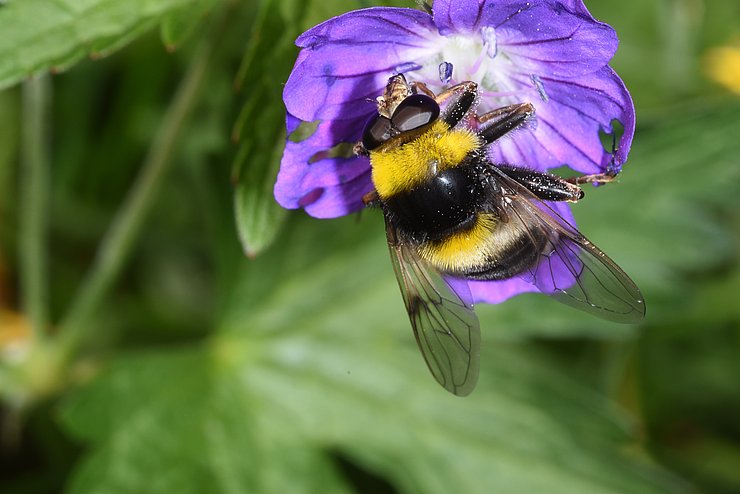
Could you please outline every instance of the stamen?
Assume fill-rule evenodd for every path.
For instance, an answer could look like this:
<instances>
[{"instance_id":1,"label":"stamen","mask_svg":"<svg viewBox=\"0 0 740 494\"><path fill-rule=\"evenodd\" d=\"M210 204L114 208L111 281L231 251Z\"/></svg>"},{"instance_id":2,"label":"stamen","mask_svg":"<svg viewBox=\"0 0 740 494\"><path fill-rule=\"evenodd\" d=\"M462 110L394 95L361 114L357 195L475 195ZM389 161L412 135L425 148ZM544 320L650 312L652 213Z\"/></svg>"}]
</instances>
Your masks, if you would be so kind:
<instances>
[{"instance_id":1,"label":"stamen","mask_svg":"<svg viewBox=\"0 0 740 494\"><path fill-rule=\"evenodd\" d=\"M533 74L529 75L534 86L537 90L541 99L545 102L549 102L549 97L546 92L543 83L539 77L539 76Z\"/></svg>"},{"instance_id":2,"label":"stamen","mask_svg":"<svg viewBox=\"0 0 740 494\"><path fill-rule=\"evenodd\" d=\"M453 68L453 64L444 60L442 63L440 63L438 68L440 81L445 85L449 83L452 77Z\"/></svg>"},{"instance_id":3,"label":"stamen","mask_svg":"<svg viewBox=\"0 0 740 494\"><path fill-rule=\"evenodd\" d=\"M419 70L423 67L416 62L411 61L409 62L405 62L399 65L394 68L394 75L402 74Z\"/></svg>"},{"instance_id":4,"label":"stamen","mask_svg":"<svg viewBox=\"0 0 740 494\"><path fill-rule=\"evenodd\" d=\"M496 35L495 28L491 26L484 26L481 30L481 34L488 56L492 59L496 58L497 52L497 39Z\"/></svg>"},{"instance_id":5,"label":"stamen","mask_svg":"<svg viewBox=\"0 0 740 494\"><path fill-rule=\"evenodd\" d=\"M471 66L468 71L468 74L473 75L477 73L485 59L486 52L485 51L481 51L481 52L475 61Z\"/></svg>"}]
</instances>

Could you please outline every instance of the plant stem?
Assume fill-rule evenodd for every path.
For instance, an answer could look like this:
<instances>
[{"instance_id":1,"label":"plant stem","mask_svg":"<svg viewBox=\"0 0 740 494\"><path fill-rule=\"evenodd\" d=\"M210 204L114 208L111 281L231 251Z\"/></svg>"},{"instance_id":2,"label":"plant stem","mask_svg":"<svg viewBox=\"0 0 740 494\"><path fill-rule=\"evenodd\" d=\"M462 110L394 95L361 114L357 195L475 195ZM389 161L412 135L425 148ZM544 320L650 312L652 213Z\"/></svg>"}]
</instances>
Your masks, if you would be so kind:
<instances>
[{"instance_id":1,"label":"plant stem","mask_svg":"<svg viewBox=\"0 0 740 494\"><path fill-rule=\"evenodd\" d=\"M23 110L22 125L20 197L20 255L20 287L24 312L27 314L34 339L39 340L45 338L45 331L48 320L47 301L47 248L49 180L50 169L49 160L49 113L51 86L48 75L43 74L24 83L22 94Z\"/></svg>"},{"instance_id":2,"label":"plant stem","mask_svg":"<svg viewBox=\"0 0 740 494\"><path fill-rule=\"evenodd\" d=\"M61 352L69 358L91 327L89 321L93 313L107 294L122 268L148 214L166 175L172 164L177 142L189 114L193 108L205 77L207 65L212 54L214 29L204 34L204 39L198 47L159 128L135 183L116 215L112 224L101 243L92 267L62 324L61 341Z\"/></svg>"}]
</instances>

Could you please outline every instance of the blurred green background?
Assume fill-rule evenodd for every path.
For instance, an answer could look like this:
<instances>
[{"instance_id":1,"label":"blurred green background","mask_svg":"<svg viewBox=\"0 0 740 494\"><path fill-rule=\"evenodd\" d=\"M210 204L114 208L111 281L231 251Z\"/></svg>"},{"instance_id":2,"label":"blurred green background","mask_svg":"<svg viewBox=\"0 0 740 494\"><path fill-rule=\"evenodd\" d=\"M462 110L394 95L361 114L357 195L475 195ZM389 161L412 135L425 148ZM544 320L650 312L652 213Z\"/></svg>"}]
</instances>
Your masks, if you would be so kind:
<instances>
[{"instance_id":1,"label":"blurred green background","mask_svg":"<svg viewBox=\"0 0 740 494\"><path fill-rule=\"evenodd\" d=\"M450 396L431 378L416 348L388 258L381 216L373 211L338 220L318 220L277 208L270 195L284 139L281 91L297 53L292 40L305 29L331 16L372 3L346 0L272 0L233 2L210 0L6 0L0 6L0 186L0 493L316 493L625 493L740 492L740 4L735 0L587 0L593 15L616 28L622 43L613 64L633 94L638 118L634 147L619 183L594 190L574 209L581 230L634 277L646 297L649 315L640 327L623 327L599 320L533 294L478 309L483 333L482 373L477 390L466 400Z\"/></svg>"}]
</instances>

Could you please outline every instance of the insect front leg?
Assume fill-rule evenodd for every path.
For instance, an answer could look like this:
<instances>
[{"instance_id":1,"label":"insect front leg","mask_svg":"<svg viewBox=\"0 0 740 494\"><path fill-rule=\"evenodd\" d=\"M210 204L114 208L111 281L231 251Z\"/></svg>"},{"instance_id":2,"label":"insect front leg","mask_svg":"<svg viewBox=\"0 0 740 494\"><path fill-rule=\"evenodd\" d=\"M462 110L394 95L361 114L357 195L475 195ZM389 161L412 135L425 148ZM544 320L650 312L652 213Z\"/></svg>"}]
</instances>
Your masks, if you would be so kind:
<instances>
[{"instance_id":1,"label":"insect front leg","mask_svg":"<svg viewBox=\"0 0 740 494\"><path fill-rule=\"evenodd\" d=\"M616 140L616 134L612 132L612 145L611 154L612 158L610 162L607 166L607 171L604 173L586 175L565 179L570 183L577 185L588 183L593 183L600 184L609 183L616 180L618 172L616 167L615 160L618 149L619 149Z\"/></svg>"},{"instance_id":2,"label":"insect front leg","mask_svg":"<svg viewBox=\"0 0 740 494\"><path fill-rule=\"evenodd\" d=\"M376 190L374 190L362 196L362 200L365 206L370 207L381 207L381 200Z\"/></svg>"},{"instance_id":3,"label":"insect front leg","mask_svg":"<svg viewBox=\"0 0 740 494\"><path fill-rule=\"evenodd\" d=\"M520 185L524 187L541 200L552 201L565 201L574 203L583 198L585 194L578 185L560 177L554 175L527 169L504 165L496 167L502 172Z\"/></svg>"},{"instance_id":4,"label":"insect front leg","mask_svg":"<svg viewBox=\"0 0 740 494\"><path fill-rule=\"evenodd\" d=\"M441 105L446 102L446 106L439 117L451 128L458 124L469 112L476 102L478 95L478 85L474 82L470 81L466 81L449 88L435 96L423 83L415 83L416 90L432 97Z\"/></svg>"},{"instance_id":5,"label":"insect front leg","mask_svg":"<svg viewBox=\"0 0 740 494\"><path fill-rule=\"evenodd\" d=\"M434 99L437 97L434 92L430 89L428 87L424 82L415 81L410 84L412 94L423 94L428 96Z\"/></svg>"},{"instance_id":6,"label":"insect front leg","mask_svg":"<svg viewBox=\"0 0 740 494\"><path fill-rule=\"evenodd\" d=\"M492 143L511 131L519 128L533 118L535 113L535 109L531 103L521 103L500 108L476 117L478 134L484 139L486 143Z\"/></svg>"},{"instance_id":7,"label":"insect front leg","mask_svg":"<svg viewBox=\"0 0 740 494\"><path fill-rule=\"evenodd\" d=\"M616 180L616 173L610 172L587 175L565 179L570 184L578 185L588 183L609 183Z\"/></svg>"}]
</instances>

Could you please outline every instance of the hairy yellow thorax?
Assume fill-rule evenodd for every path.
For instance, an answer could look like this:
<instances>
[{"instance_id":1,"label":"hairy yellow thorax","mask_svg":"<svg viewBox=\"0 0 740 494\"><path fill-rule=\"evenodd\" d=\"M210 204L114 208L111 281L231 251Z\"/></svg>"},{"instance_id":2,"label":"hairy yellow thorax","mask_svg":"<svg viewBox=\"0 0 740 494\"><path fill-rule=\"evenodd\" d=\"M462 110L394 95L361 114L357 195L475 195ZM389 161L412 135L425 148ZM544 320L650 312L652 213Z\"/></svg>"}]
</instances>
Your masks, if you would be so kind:
<instances>
[{"instance_id":1,"label":"hairy yellow thorax","mask_svg":"<svg viewBox=\"0 0 740 494\"><path fill-rule=\"evenodd\" d=\"M438 120L426 131L411 141L399 146L385 147L371 152L372 177L375 188L381 198L387 198L401 192L407 191L427 180L440 171L458 166L468 153L480 146L479 137L471 131L464 129L450 130L443 121Z\"/></svg>"}]
</instances>

